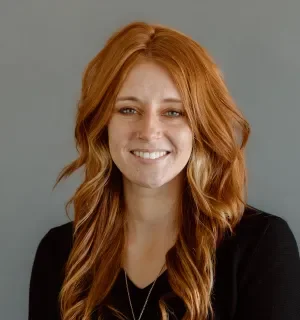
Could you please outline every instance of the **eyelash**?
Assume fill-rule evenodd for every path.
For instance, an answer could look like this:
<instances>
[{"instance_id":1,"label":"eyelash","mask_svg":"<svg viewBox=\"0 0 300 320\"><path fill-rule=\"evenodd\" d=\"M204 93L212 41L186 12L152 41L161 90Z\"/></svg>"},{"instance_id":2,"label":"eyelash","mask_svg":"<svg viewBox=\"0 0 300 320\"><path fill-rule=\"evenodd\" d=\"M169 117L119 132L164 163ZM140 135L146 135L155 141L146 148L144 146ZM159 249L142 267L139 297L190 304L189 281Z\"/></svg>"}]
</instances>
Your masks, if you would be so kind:
<instances>
[{"instance_id":1,"label":"eyelash","mask_svg":"<svg viewBox=\"0 0 300 320\"><path fill-rule=\"evenodd\" d=\"M129 107L126 107L122 108L118 111L122 114L134 114L131 112L123 112L121 111L130 110L136 110L134 109ZM173 117L179 117L183 115L183 112L181 111L174 110L170 110L166 112L175 112L179 115ZM172 117L174 116L170 116Z\"/></svg>"}]
</instances>

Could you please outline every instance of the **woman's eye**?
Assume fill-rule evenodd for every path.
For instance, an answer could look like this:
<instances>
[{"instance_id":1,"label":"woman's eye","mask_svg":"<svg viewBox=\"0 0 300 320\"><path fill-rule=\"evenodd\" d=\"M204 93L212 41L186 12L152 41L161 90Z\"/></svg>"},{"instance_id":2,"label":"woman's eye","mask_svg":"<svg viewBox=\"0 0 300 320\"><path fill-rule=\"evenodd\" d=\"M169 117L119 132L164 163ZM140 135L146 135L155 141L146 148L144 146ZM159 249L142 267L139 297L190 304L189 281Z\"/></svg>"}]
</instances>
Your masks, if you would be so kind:
<instances>
[{"instance_id":1,"label":"woman's eye","mask_svg":"<svg viewBox=\"0 0 300 320\"><path fill-rule=\"evenodd\" d=\"M136 114L137 112L136 110L130 107L124 107L119 110L119 113L124 114ZM166 114L168 117L179 117L183 115L183 112L179 111L171 110L169 111L167 111Z\"/></svg>"},{"instance_id":2,"label":"woman's eye","mask_svg":"<svg viewBox=\"0 0 300 320\"><path fill-rule=\"evenodd\" d=\"M121 108L119 111L120 113L125 114L131 114L136 112L136 110L132 108L126 107L125 108Z\"/></svg>"},{"instance_id":3,"label":"woman's eye","mask_svg":"<svg viewBox=\"0 0 300 320\"><path fill-rule=\"evenodd\" d=\"M171 110L173 111L168 111L167 114L168 114L172 117L178 117L182 115L183 113L179 111Z\"/></svg>"}]
</instances>

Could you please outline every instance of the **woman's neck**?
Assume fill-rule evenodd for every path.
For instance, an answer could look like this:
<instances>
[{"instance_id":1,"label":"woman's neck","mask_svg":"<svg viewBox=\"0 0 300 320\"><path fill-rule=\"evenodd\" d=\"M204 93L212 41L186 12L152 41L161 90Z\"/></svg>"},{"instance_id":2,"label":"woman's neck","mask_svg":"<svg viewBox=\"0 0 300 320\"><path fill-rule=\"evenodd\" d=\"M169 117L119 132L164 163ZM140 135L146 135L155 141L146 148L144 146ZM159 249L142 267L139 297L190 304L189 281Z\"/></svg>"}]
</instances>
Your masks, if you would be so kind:
<instances>
[{"instance_id":1,"label":"woman's neck","mask_svg":"<svg viewBox=\"0 0 300 320\"><path fill-rule=\"evenodd\" d=\"M151 242L162 237L171 236L177 233L178 223L178 219L181 207L182 185L178 179L156 189L144 188L125 180L123 184L124 186L124 195L126 212L127 232L132 241L147 241Z\"/></svg>"}]
</instances>

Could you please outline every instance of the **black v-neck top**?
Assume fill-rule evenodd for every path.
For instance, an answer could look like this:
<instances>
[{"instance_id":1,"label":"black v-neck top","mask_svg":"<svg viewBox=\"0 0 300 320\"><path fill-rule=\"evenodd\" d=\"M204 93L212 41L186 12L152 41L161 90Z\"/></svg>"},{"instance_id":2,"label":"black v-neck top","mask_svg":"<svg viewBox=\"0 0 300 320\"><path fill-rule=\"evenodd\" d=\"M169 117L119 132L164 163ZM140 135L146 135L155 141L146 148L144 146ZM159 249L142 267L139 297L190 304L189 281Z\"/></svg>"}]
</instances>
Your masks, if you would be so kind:
<instances>
[{"instance_id":1,"label":"black v-neck top","mask_svg":"<svg viewBox=\"0 0 300 320\"><path fill-rule=\"evenodd\" d=\"M216 254L217 259L212 302L216 320L300 320L300 267L299 250L294 236L286 220L278 216L260 211L254 208L247 208L240 222L235 230L235 236L226 236L218 248ZM64 267L72 247L72 221L50 229L41 240L36 251L31 273L29 295L29 320L61 320L59 313L58 294L61 288L64 275ZM157 278L141 320L160 320L158 304L159 297L167 293L171 293L175 296L169 300L168 305L175 314L168 319L182 319L185 311L185 306L182 300L173 293L168 280L168 269ZM110 293L110 298L116 308L124 313L131 320L133 319L126 289L124 270L121 269ZM127 278L132 302L136 320L138 319L151 285L141 289L134 285L130 278ZM105 320L117 319L106 309ZM96 320L96 309L91 320Z\"/></svg>"}]
</instances>

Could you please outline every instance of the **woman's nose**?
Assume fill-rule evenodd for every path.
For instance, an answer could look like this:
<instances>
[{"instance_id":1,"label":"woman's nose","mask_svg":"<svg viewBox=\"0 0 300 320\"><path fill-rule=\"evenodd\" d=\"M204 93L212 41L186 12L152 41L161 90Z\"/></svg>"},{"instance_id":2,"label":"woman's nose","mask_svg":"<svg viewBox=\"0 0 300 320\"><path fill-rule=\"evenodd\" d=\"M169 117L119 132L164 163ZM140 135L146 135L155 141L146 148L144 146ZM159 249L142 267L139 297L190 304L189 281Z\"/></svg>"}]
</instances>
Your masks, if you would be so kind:
<instances>
[{"instance_id":1,"label":"woman's nose","mask_svg":"<svg viewBox=\"0 0 300 320\"><path fill-rule=\"evenodd\" d=\"M138 130L138 137L139 139L148 140L154 140L160 138L162 133L162 127L157 115L151 114L147 114L149 115L144 115L140 121L140 124Z\"/></svg>"}]
</instances>

